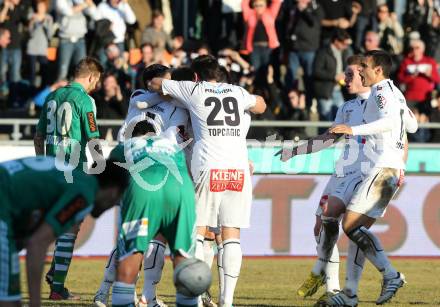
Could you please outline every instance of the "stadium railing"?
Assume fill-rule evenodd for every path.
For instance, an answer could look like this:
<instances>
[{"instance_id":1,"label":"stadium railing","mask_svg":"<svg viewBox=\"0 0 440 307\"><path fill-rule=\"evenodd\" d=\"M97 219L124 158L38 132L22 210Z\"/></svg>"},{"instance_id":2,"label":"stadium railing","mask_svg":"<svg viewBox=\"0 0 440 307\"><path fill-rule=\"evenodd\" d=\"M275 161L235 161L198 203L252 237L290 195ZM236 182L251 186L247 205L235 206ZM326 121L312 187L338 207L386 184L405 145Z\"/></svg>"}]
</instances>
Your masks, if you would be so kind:
<instances>
[{"instance_id":1,"label":"stadium railing","mask_svg":"<svg viewBox=\"0 0 440 307\"><path fill-rule=\"evenodd\" d=\"M31 140L22 140L23 135L20 128L27 126L35 126L39 120L36 119L2 118L4 119L0 119L0 128L5 127L12 127L9 140L0 140L0 144L6 144L27 145L31 143ZM251 127L283 128L297 128L295 127L312 128L327 127L331 126L332 122L316 121L288 121L260 120L251 122ZM99 120L99 125L103 127L110 126L120 126L123 121L121 120L116 120L103 119ZM425 123L419 124L419 128L434 129L440 129L440 123ZM417 145L413 143L410 145Z\"/></svg>"}]
</instances>

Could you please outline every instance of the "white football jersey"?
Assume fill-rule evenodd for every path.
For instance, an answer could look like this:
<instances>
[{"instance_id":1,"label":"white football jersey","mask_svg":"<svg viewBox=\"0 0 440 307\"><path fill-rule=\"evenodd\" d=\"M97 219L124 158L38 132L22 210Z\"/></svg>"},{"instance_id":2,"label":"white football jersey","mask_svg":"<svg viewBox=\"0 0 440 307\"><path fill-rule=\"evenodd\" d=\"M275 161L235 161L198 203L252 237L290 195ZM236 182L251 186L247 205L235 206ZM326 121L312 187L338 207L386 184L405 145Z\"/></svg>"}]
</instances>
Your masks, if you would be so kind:
<instances>
[{"instance_id":1,"label":"white football jersey","mask_svg":"<svg viewBox=\"0 0 440 307\"><path fill-rule=\"evenodd\" d=\"M367 124L386 118L388 123L392 123L392 129L385 132L368 135L366 135L366 144L364 147L364 154L368 162L362 166L364 172L374 167L383 167L401 169L405 169L404 154L404 150L406 139L406 131L410 127L417 126L416 120L412 113L407 107L405 98L399 89L395 86L391 80L386 79L373 86L370 96L368 99L364 114L364 123ZM354 128L353 133L357 132Z\"/></svg>"},{"instance_id":2,"label":"white football jersey","mask_svg":"<svg viewBox=\"0 0 440 307\"><path fill-rule=\"evenodd\" d=\"M181 136L186 133L188 121L189 117L187 111L179 107L177 107L168 101L164 101L157 93L150 92L146 90L139 89L133 92L130 98L128 114L118 133L118 141L122 142L126 140L126 136L125 133L128 125L133 124L148 118L152 119L155 127L156 133L159 134L171 127L178 127L180 131L179 136ZM148 108L140 108L139 101L140 103L147 102L156 102L161 101L160 103ZM179 144L183 139L178 139Z\"/></svg>"},{"instance_id":3,"label":"white football jersey","mask_svg":"<svg viewBox=\"0 0 440 307\"><path fill-rule=\"evenodd\" d=\"M366 136L361 136L345 135L345 143L340 157L335 163L335 175L338 177L346 176L355 172L360 172L360 163L364 161L363 150L364 145L366 142ZM350 126L355 126L363 124L363 116L370 92L360 94L360 95L354 99L348 101L339 107L334 121L334 125L343 124Z\"/></svg>"},{"instance_id":4,"label":"white football jersey","mask_svg":"<svg viewBox=\"0 0 440 307\"><path fill-rule=\"evenodd\" d=\"M256 98L241 87L223 83L198 82L163 80L162 85L163 93L171 96L183 104L190 112L191 121L194 135L194 144L191 168L194 180L198 179L200 172L212 169L248 169L248 153L246 143L246 136L251 121L245 117L245 111L256 105Z\"/></svg>"}]
</instances>

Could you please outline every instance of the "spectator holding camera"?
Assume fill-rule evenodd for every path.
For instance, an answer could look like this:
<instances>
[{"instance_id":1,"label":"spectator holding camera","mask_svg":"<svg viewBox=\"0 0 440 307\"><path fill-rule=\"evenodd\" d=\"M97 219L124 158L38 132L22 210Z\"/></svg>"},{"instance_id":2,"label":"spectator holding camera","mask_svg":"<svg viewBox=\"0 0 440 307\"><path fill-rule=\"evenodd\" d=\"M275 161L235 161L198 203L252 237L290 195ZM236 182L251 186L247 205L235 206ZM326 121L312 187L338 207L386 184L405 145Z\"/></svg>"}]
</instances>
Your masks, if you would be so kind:
<instances>
[{"instance_id":1,"label":"spectator holding camera","mask_svg":"<svg viewBox=\"0 0 440 307\"><path fill-rule=\"evenodd\" d=\"M434 59L425 55L425 45L423 41L418 39L419 40L413 40L410 44L410 53L405 57L400 66L398 74L398 79L401 84L405 85L406 89L404 93L407 103L410 108L417 108L422 113L428 113L429 106L427 102L430 97L430 93L434 90L436 84L440 83L440 78L437 69L437 64Z\"/></svg>"},{"instance_id":2,"label":"spectator holding camera","mask_svg":"<svg viewBox=\"0 0 440 307\"><path fill-rule=\"evenodd\" d=\"M378 5L377 12L377 31L379 35L380 41L380 45L381 49L389 53L394 55L398 55L402 53L403 49L403 43L404 31L397 18L397 15L393 12L390 13L388 6L386 4Z\"/></svg>"},{"instance_id":3,"label":"spectator holding camera","mask_svg":"<svg viewBox=\"0 0 440 307\"><path fill-rule=\"evenodd\" d=\"M127 113L128 105L115 75L111 73L108 73L103 76L100 90L96 92L93 96L95 100L97 109L97 119L124 119ZM117 138L118 127L112 127L104 126L106 127L99 126L100 134L106 139L112 140Z\"/></svg>"}]
</instances>

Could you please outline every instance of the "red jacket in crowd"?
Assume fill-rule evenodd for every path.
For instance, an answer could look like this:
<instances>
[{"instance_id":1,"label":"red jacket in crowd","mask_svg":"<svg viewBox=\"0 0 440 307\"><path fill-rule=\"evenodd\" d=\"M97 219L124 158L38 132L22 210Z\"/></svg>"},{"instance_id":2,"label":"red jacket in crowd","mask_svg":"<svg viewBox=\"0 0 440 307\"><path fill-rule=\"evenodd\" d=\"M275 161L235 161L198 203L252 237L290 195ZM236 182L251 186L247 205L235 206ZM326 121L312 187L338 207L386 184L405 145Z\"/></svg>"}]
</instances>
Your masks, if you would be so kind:
<instances>
[{"instance_id":1,"label":"red jacket in crowd","mask_svg":"<svg viewBox=\"0 0 440 307\"><path fill-rule=\"evenodd\" d=\"M267 7L261 18L263 24L267 34L268 38L268 47L271 49L277 48L280 45L278 39L275 27L275 20L277 16L281 6L281 0L273 0L270 6ZM256 26L258 22L258 18L255 10L250 7L250 0L242 0L242 6L243 16L247 29L245 39L245 50L249 53L253 51L253 38Z\"/></svg>"},{"instance_id":2,"label":"red jacket in crowd","mask_svg":"<svg viewBox=\"0 0 440 307\"><path fill-rule=\"evenodd\" d=\"M398 74L398 79L401 84L406 84L405 98L409 101L425 102L428 97L428 94L435 88L435 84L440 82L440 77L438 73L436 61L432 57L425 56L419 61L415 61L413 57L409 56L405 57L400 66ZM431 73L429 76L429 69Z\"/></svg>"}]
</instances>

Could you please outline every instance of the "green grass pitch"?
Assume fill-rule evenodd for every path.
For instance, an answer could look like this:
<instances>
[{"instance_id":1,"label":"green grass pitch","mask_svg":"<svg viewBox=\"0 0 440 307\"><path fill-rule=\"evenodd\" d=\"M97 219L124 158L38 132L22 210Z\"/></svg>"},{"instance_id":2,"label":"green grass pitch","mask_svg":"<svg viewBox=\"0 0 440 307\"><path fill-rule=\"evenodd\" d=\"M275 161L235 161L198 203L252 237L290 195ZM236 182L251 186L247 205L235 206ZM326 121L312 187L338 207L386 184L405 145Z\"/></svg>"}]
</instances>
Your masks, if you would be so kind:
<instances>
[{"instance_id":1,"label":"green grass pitch","mask_svg":"<svg viewBox=\"0 0 440 307\"><path fill-rule=\"evenodd\" d=\"M245 258L242 265L242 269L235 296L234 306L263 306L313 306L316 300L323 292L323 287L312 298L302 299L296 295L296 290L308 275L313 263L313 259L291 258ZM408 283L402 288L388 306L440 306L440 259L399 259L391 259L396 268L405 274ZM81 300L76 302L52 302L47 300L48 294L48 287L44 283L42 296L43 300L42 306L91 306L94 294L97 289L103 275L103 270L106 263L104 259L75 258L72 263L66 286L73 292L81 296ZM359 306L375 306L375 301L380 292L381 282L381 275L368 263L360 284L359 296L360 300ZM172 283L172 270L171 261L167 259L162 280L158 287L158 295L170 306L174 306L174 287ZM211 289L213 296L217 300L217 274L216 267L213 267L213 283ZM343 286L345 265L342 259L340 274L341 285ZM26 289L24 267L22 267L22 289ZM137 286L137 293L141 293L142 277ZM24 301L28 297L26 291L23 292ZM45 270L49 269L47 264Z\"/></svg>"}]
</instances>

